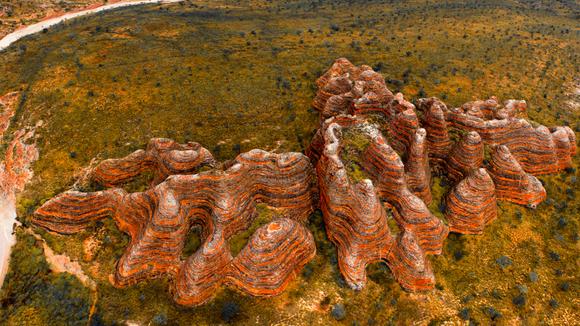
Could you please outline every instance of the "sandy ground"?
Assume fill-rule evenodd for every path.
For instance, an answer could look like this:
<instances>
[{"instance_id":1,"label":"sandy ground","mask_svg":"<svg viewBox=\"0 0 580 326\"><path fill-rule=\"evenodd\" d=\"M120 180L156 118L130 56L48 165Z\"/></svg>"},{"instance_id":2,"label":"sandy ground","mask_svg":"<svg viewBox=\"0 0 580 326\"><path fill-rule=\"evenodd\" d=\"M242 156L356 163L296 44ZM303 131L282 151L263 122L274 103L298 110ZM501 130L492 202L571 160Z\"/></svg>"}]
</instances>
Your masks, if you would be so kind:
<instances>
[{"instance_id":1,"label":"sandy ground","mask_svg":"<svg viewBox=\"0 0 580 326\"><path fill-rule=\"evenodd\" d=\"M64 15L48 19L35 24L33 24L17 30L7 35L0 40L0 52L16 41L26 36L40 32L44 29L60 23L66 20L108 10L130 6L155 3L171 3L183 1L184 0L139 0L137 1L133 1L116 3L105 5L99 7L87 9L65 14Z\"/></svg>"}]
</instances>

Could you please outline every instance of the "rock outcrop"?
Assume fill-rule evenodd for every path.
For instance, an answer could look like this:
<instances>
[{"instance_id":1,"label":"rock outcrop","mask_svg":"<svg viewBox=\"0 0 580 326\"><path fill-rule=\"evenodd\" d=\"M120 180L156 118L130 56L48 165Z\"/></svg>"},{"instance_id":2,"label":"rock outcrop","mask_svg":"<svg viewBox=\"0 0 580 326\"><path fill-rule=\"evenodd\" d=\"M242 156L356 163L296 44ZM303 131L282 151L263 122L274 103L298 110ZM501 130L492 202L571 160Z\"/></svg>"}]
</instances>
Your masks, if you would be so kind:
<instances>
[{"instance_id":1,"label":"rock outcrop","mask_svg":"<svg viewBox=\"0 0 580 326\"><path fill-rule=\"evenodd\" d=\"M275 154L259 150L254 150L238 156L224 171L216 170L193 175L174 175L149 190L139 193L128 193L118 188L92 193L66 192L48 201L37 210L33 223L53 231L66 234L77 232L89 226L93 221L112 216L120 229L131 236L131 243L118 263L112 281L115 286L123 287L148 279L162 276L177 277L176 284L186 284L174 290L177 301L184 304L200 304L208 300L221 283L232 284L251 294L272 295L280 293L297 273L316 253L312 235L301 224L307 220L313 209L314 199L313 183L314 177L312 166L306 157L297 153ZM256 215L256 203L263 203L280 212L286 219L273 221L264 228L259 229L239 255L233 258L225 241L241 231L247 229ZM204 242L199 250L183 263L181 253L189 231L193 225L201 225ZM261 266L260 261L269 261L268 266ZM203 286L194 280L203 278ZM205 270L211 277L202 277Z\"/></svg>"},{"instance_id":2,"label":"rock outcrop","mask_svg":"<svg viewBox=\"0 0 580 326\"><path fill-rule=\"evenodd\" d=\"M500 119L487 120L464 112L460 109L455 108L446 112L446 119L451 127L464 131L475 131L480 135L484 143L489 146L500 145L505 145L521 165L526 172L537 175L556 173L569 166L574 151L571 144L576 142L572 131L567 132L566 127L554 129L555 136L546 126L533 127L530 122L524 119L510 116ZM568 153L559 158L556 143L565 150L560 150L560 154L568 149Z\"/></svg>"},{"instance_id":3,"label":"rock outcrop","mask_svg":"<svg viewBox=\"0 0 580 326\"><path fill-rule=\"evenodd\" d=\"M444 113L447 109L446 105L436 98L418 99L418 110L423 113L422 126L427 130L427 144L430 164L436 172L441 173L445 166L446 159L452 147L452 145L449 134L449 129L446 122Z\"/></svg>"},{"instance_id":4,"label":"rock outcrop","mask_svg":"<svg viewBox=\"0 0 580 326\"><path fill-rule=\"evenodd\" d=\"M415 195L423 200L426 205L429 205L432 201L432 196L430 187L431 179L431 170L430 170L426 137L427 133L424 128L420 128L416 132L412 140L405 166L407 184L409 188Z\"/></svg>"},{"instance_id":5,"label":"rock outcrop","mask_svg":"<svg viewBox=\"0 0 580 326\"><path fill-rule=\"evenodd\" d=\"M534 208L546 198L546 192L541 183L536 177L525 172L521 166L511 153L507 146L500 145L492 148L490 153L491 157L490 164L490 174L495 184L497 200L506 200L517 204L526 205Z\"/></svg>"},{"instance_id":6,"label":"rock outcrop","mask_svg":"<svg viewBox=\"0 0 580 326\"><path fill-rule=\"evenodd\" d=\"M480 168L472 171L452 189L446 200L446 211L445 215L448 222L450 231L465 234L482 234L485 226L497 217L497 206L494 182L485 169Z\"/></svg>"},{"instance_id":7,"label":"rock outcrop","mask_svg":"<svg viewBox=\"0 0 580 326\"><path fill-rule=\"evenodd\" d=\"M448 232L447 227L429 211L425 203L418 197L410 191L406 183L406 178L403 164L397 153L387 144L385 139L378 132L378 137L370 145L365 153L362 162L363 167L375 184L380 195L393 209L393 216L401 228L414 232L422 249L427 254L441 254L443 244Z\"/></svg>"},{"instance_id":8,"label":"rock outcrop","mask_svg":"<svg viewBox=\"0 0 580 326\"><path fill-rule=\"evenodd\" d=\"M339 250L339 269L351 287L359 290L366 281L365 266L388 252L385 260L402 286L408 290L430 289L434 282L425 255L440 253L448 228L430 213L425 204L432 202L430 173L446 176L453 186L443 205L449 224L449 231L468 234L480 234L497 215L496 200L506 200L534 207L545 198L545 191L533 174L553 173L568 168L576 151L575 134L567 127L534 127L525 119L526 101L509 100L501 104L496 97L466 103L458 108L450 108L437 98L419 99L416 107L404 99L402 94L392 94L380 76L365 65L357 67L345 59L338 59L328 71L317 80L318 90L313 106L320 112L321 124L306 152L316 166L320 188L321 206L329 236ZM393 241L378 203L381 199L390 208L401 232ZM348 130L353 128L364 131L368 144L354 153L348 148ZM486 146L491 152L489 161L484 160ZM461 135L453 145L453 135ZM516 183L524 188L518 193ZM347 152L346 158L341 157L340 152ZM359 159L353 163L352 155Z\"/></svg>"},{"instance_id":9,"label":"rock outcrop","mask_svg":"<svg viewBox=\"0 0 580 326\"><path fill-rule=\"evenodd\" d=\"M392 248L388 254L386 261L395 278L404 289L416 291L423 291L433 289L435 282L435 278L429 260L425 258L425 255L413 233L404 229L397 237L396 243Z\"/></svg>"},{"instance_id":10,"label":"rock outcrop","mask_svg":"<svg viewBox=\"0 0 580 326\"><path fill-rule=\"evenodd\" d=\"M571 158L576 152L576 138L574 132L568 127L559 127L549 128L542 126L533 127L531 123L520 116L525 115L527 105L525 101L511 100L506 101L503 106L499 106L497 98L493 97L485 101L477 101L466 103L462 107L449 109L439 100L435 98L423 99L418 100L418 108L423 116L422 120L428 133L430 156L436 160L444 159L449 147L447 132L451 129L456 129L462 132L477 132L485 145L491 146L500 145L505 145L527 173L538 175L556 173L571 166Z\"/></svg>"},{"instance_id":11,"label":"rock outcrop","mask_svg":"<svg viewBox=\"0 0 580 326\"><path fill-rule=\"evenodd\" d=\"M162 138L155 138L150 140L146 150L138 150L123 158L119 159L106 159L96 166L92 174L93 179L104 186L111 187L120 185L129 181L147 171L153 172L154 176L152 181L152 185L157 185L171 175L188 174L195 174L202 166L211 166L216 163L210 152L199 144L194 142L190 142L186 144L179 144L170 139Z\"/></svg>"},{"instance_id":12,"label":"rock outcrop","mask_svg":"<svg viewBox=\"0 0 580 326\"><path fill-rule=\"evenodd\" d=\"M478 133L473 131L465 134L456 144L448 156L447 161L447 172L448 178L454 182L457 182L465 177L472 171L482 166L484 155L484 147L481 138Z\"/></svg>"},{"instance_id":13,"label":"rock outcrop","mask_svg":"<svg viewBox=\"0 0 580 326\"><path fill-rule=\"evenodd\" d=\"M387 215L381 201L379 192L374 185L373 177L356 180L347 173L346 164L361 164L361 162L346 162L341 157L346 148L345 129L356 129L360 137L366 137L369 142L383 141L381 135L375 127L350 116L340 116L326 121L318 134L324 139L323 148L311 151L320 154L316 167L320 190L320 204L329 238L338 248L338 267L350 288L361 290L366 283L366 266L371 263L383 260L390 266L395 279L400 280L401 285L408 290L417 290L429 288L434 285L434 279L429 262L425 257L425 250L420 246L418 238L427 239L423 243L430 248L434 234L423 232L426 228L412 216L405 215L408 211L401 212L397 221L404 230L397 240L392 236L387 223ZM400 159L389 147L389 152L394 154L391 158L400 163ZM354 158L364 160L367 154L372 155L367 149L362 156ZM415 202L423 204L422 200L416 199ZM414 196L407 190L408 197Z\"/></svg>"},{"instance_id":14,"label":"rock outcrop","mask_svg":"<svg viewBox=\"0 0 580 326\"><path fill-rule=\"evenodd\" d=\"M419 126L418 118L415 112L415 106L403 98L403 94L399 93L394 95L387 87L383 77L368 66L357 67L345 59L338 59L328 71L316 81L319 88L312 106L320 112L321 120L342 114L348 114L371 118L381 125L381 129L390 138L390 146L399 153L405 153L411 144L412 138Z\"/></svg>"},{"instance_id":15,"label":"rock outcrop","mask_svg":"<svg viewBox=\"0 0 580 326\"><path fill-rule=\"evenodd\" d=\"M394 217L401 226L414 232L425 253L437 254L441 252L442 245L447 233L447 229L443 223L430 213L424 202L408 189L404 166L400 157L389 145L379 130L375 126L356 116L338 116L325 121L314 137L310 147L307 152L313 162L317 162L319 157L330 141L326 135L328 129L334 125L344 128L357 128L368 137L368 145L361 152L358 163L373 183L381 199L386 201L393 209ZM323 175L317 166L319 185L324 182L320 179Z\"/></svg>"},{"instance_id":16,"label":"rock outcrop","mask_svg":"<svg viewBox=\"0 0 580 326\"><path fill-rule=\"evenodd\" d=\"M316 255L316 249L313 237L306 227L297 221L287 218L279 218L261 227L253 234L248 243L237 256L233 259L223 232L219 230L210 235L210 239L202 244L201 248L185 261L178 273L172 291L175 301L180 304L188 306L203 304L212 298L221 285L231 286L253 296L273 296L281 293L303 268Z\"/></svg>"},{"instance_id":17,"label":"rock outcrop","mask_svg":"<svg viewBox=\"0 0 580 326\"><path fill-rule=\"evenodd\" d=\"M47 229L66 234L80 231L99 219L112 216L120 229L131 236L131 243L118 263L112 281L115 286L124 287L146 279L167 276L172 280L172 293L177 303L190 306L207 302L223 284L255 296L279 295L316 252L312 234L303 226L317 204L321 209L328 237L338 249L338 270L352 289L361 290L367 282L366 267L373 262L384 261L403 288L412 291L432 289L436 281L427 255L441 253L448 233L479 234L497 217L497 199L534 207L546 198L546 192L535 175L557 172L569 167L576 152L576 136L569 127L534 127L525 119L526 101L509 100L501 104L497 98L468 102L458 108L450 108L437 98L419 99L416 108L399 93L393 94L387 87L383 77L368 66L356 66L345 59L339 59L317 80L318 90L312 106L320 113L320 125L304 155L296 153L276 154L255 150L239 155L233 162L216 164L211 154L197 143L179 144L167 139L152 139L146 151L138 151L124 158L104 161L94 169L92 177L105 186L117 186L147 171L153 171L154 179L149 190L139 193L129 193L117 188L92 193L66 192L48 201L37 210L33 223ZM236 255L227 241L250 227L255 218L257 203L263 203L281 215L258 228L241 251ZM431 173L451 181L451 190L438 205L448 220L448 227L430 212L427 205L433 202ZM186 236L195 225L202 229L202 245L191 257L181 258ZM200 173L205 166L218 168Z\"/></svg>"}]
</instances>

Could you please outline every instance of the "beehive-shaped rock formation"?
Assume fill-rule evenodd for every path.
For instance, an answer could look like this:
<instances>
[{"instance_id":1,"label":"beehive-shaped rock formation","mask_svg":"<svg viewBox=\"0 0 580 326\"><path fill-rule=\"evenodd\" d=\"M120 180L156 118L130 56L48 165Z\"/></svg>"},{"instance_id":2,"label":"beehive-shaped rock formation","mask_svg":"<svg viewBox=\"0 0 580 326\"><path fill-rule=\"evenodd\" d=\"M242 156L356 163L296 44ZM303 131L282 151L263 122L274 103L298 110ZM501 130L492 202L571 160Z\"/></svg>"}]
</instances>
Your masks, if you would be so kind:
<instances>
[{"instance_id":1,"label":"beehive-shaped rock formation","mask_svg":"<svg viewBox=\"0 0 580 326\"><path fill-rule=\"evenodd\" d=\"M435 284L435 279L429 259L425 259L424 254L414 234L404 229L397 237L396 243L392 248L388 254L386 261L395 278L404 289L416 291L432 290Z\"/></svg>"},{"instance_id":2,"label":"beehive-shaped rock formation","mask_svg":"<svg viewBox=\"0 0 580 326\"><path fill-rule=\"evenodd\" d=\"M340 135L341 127L337 124L330 124L324 133L325 143L322 155L316 167L319 178L320 196L320 205L329 239L337 246L339 268L348 285L355 289L361 289L366 283L366 265L385 258L394 242L388 227L386 213L371 180L365 179L355 183L349 179L344 164L340 158Z\"/></svg>"},{"instance_id":3,"label":"beehive-shaped rock formation","mask_svg":"<svg viewBox=\"0 0 580 326\"><path fill-rule=\"evenodd\" d=\"M499 104L497 98L493 97L487 100L469 102L458 108L448 109L446 105L436 98L419 99L417 107L422 114L422 123L428 134L430 156L433 165L437 165L449 151L448 131L453 128L463 132L478 132L484 144L490 146L505 145L526 172L536 175L555 173L571 166L571 158L576 152L576 138L574 133L568 126L548 128L543 126L533 127L531 123L524 119L527 107L526 101L508 100L504 102L503 106Z\"/></svg>"},{"instance_id":4,"label":"beehive-shaped rock formation","mask_svg":"<svg viewBox=\"0 0 580 326\"><path fill-rule=\"evenodd\" d=\"M425 203L408 189L404 166L400 157L388 144L378 129L361 118L353 116L337 116L324 122L316 134L307 153L313 162L316 162L326 143L319 138L324 139L326 131L330 125L335 124L343 128L358 128L365 131L370 139L369 143L360 156L360 166L372 181L380 196L384 200L393 208L394 217L402 227L415 233L422 248L426 254L437 254L441 252L443 241L447 234L447 229L443 223L430 213ZM321 172L317 169L320 184Z\"/></svg>"},{"instance_id":5,"label":"beehive-shaped rock formation","mask_svg":"<svg viewBox=\"0 0 580 326\"><path fill-rule=\"evenodd\" d=\"M402 94L392 94L382 79L367 66L356 67L346 59L339 59L317 82L319 89L313 106L320 111L321 125L306 152L316 166L319 180L321 201L328 232L339 250L339 266L348 283L358 289L365 274L346 269L348 262L355 262L359 272L367 262L365 256L348 248L354 233L337 231L369 220L370 211L377 211L373 191L392 209L394 218L402 232L391 246L387 262L393 271L404 262L411 273L396 273L397 280L407 289L419 290L423 279L426 289L433 285L432 275L422 266L424 254L440 254L442 242L447 235L447 228L429 212L424 203L430 203L432 199L429 188L431 172L448 177L454 185L446 198L445 212L452 232L478 235L497 215L496 200L508 200L533 207L545 198L545 191L537 179L526 172L539 174L555 172L568 167L575 152L575 135L566 127L545 128L541 126L534 129L525 119L526 101L509 100L501 104L496 97L466 103L458 108L449 108L435 97L417 100L418 116L414 106L403 98ZM324 157L330 143L335 152L350 151L340 147L349 141L342 138L341 131L357 128L365 131L371 140L357 155L359 159L354 169L337 154L333 160ZM484 162L484 145L492 147L504 144L511 159L502 161L492 152L490 162ZM346 177L351 170L364 172L363 180L355 182ZM366 249L370 256L381 253L381 245L369 240L377 246L376 250ZM516 182L521 182L525 189L519 195L514 192ZM330 180L341 179L340 186L328 186ZM453 145L451 133L462 135ZM353 204L365 202L366 210ZM325 207L344 207L340 212ZM382 220L381 213L374 213L375 218ZM343 169L329 168L342 165ZM404 252L398 251L402 246L406 248ZM400 159L405 156L405 165ZM388 144L382 133L389 139Z\"/></svg>"},{"instance_id":6,"label":"beehive-shaped rock formation","mask_svg":"<svg viewBox=\"0 0 580 326\"><path fill-rule=\"evenodd\" d=\"M472 171L482 166L484 155L484 147L481 138L478 133L473 131L465 134L456 144L448 156L447 161L447 174L450 180L457 182L465 177Z\"/></svg>"},{"instance_id":7,"label":"beehive-shaped rock formation","mask_svg":"<svg viewBox=\"0 0 580 326\"><path fill-rule=\"evenodd\" d=\"M492 179L485 169L481 168L472 171L452 189L446 200L446 211L445 215L448 222L450 231L465 234L479 234L483 233L485 225L493 220L497 217L497 205L496 200L495 187Z\"/></svg>"},{"instance_id":8,"label":"beehive-shaped rock formation","mask_svg":"<svg viewBox=\"0 0 580 326\"><path fill-rule=\"evenodd\" d=\"M431 172L429 164L426 136L427 134L424 128L420 128L416 132L412 140L405 166L407 184L410 190L417 196L423 200L425 204L429 205L432 200L432 196L430 187L431 179Z\"/></svg>"},{"instance_id":9,"label":"beehive-shaped rock formation","mask_svg":"<svg viewBox=\"0 0 580 326\"><path fill-rule=\"evenodd\" d=\"M497 110L500 106L496 97L492 97L487 100L478 100L465 103L460 108L467 114L478 117L486 119L491 119L495 118Z\"/></svg>"},{"instance_id":10,"label":"beehive-shaped rock formation","mask_svg":"<svg viewBox=\"0 0 580 326\"><path fill-rule=\"evenodd\" d=\"M213 291L198 291L197 286L216 288L222 283L231 284L251 294L273 295L281 292L289 281L314 256L315 250L312 236L301 224L305 222L312 211L315 193L312 188L314 180L313 169L307 157L297 153L275 154L259 150L254 150L238 156L225 171L210 171L194 175L174 175L149 190L139 193L128 193L118 188L92 193L66 192L48 201L37 210L33 222L50 230L65 234L77 232L87 227L91 222L110 216L114 218L119 228L131 236L131 243L118 263L112 282L120 288L148 279L166 275L174 279L176 275L183 276L188 287L176 289L176 301L186 304L201 304L213 295ZM228 247L220 244L239 232L248 228L256 214L256 203L264 203L280 212L289 221L274 221L259 232L233 261ZM203 228L202 236L205 240L200 249L184 263L181 259L181 253L189 231L194 224ZM190 268L189 264L196 266L203 263L203 258L209 255L206 268L212 269L212 277L204 279L205 285L187 281L200 276L204 269ZM221 270L217 270L221 258L228 261ZM259 261L270 260L267 267L260 266ZM284 250L296 250L295 254L281 252ZM253 279L247 276L256 273Z\"/></svg>"},{"instance_id":11,"label":"beehive-shaped rock formation","mask_svg":"<svg viewBox=\"0 0 580 326\"><path fill-rule=\"evenodd\" d=\"M441 173L445 165L447 157L452 147L452 145L449 134L449 129L446 122L444 113L447 109L444 103L436 98L418 99L418 109L423 113L422 126L427 130L427 144L430 164L437 172Z\"/></svg>"},{"instance_id":12,"label":"beehive-shaped rock formation","mask_svg":"<svg viewBox=\"0 0 580 326\"><path fill-rule=\"evenodd\" d=\"M361 289L366 283L366 265L384 259L390 267L395 278L408 290L421 290L431 288L434 284L434 279L429 262L425 257L425 251L419 244L416 231L425 231L419 226L408 227L411 223L400 224L405 232L395 241L389 229L385 210L371 179L354 180L348 174L345 164L355 164L351 162L344 162L341 158L341 152L347 150L344 146L345 129L354 128L371 142L376 141L376 137L382 137L374 127L351 117L341 116L327 120L319 133L324 138L324 145L316 166L320 190L320 204L329 238L338 248L338 266L348 285L354 289ZM418 236L430 239L434 234L422 233ZM403 216L397 222L407 219L412 220L412 217ZM416 198L416 202L423 204L421 200ZM364 160L364 154L360 159Z\"/></svg>"},{"instance_id":13,"label":"beehive-shaped rock formation","mask_svg":"<svg viewBox=\"0 0 580 326\"><path fill-rule=\"evenodd\" d=\"M303 268L315 255L316 249L313 237L306 227L297 221L286 218L279 218L259 228L252 236L246 245L234 259L221 229L210 235L210 240L203 243L201 248L185 261L178 273L172 290L175 301L180 304L188 306L203 304L209 300L222 285L232 286L245 293L255 296L273 296L281 293Z\"/></svg>"},{"instance_id":14,"label":"beehive-shaped rock formation","mask_svg":"<svg viewBox=\"0 0 580 326\"><path fill-rule=\"evenodd\" d=\"M576 153L576 138L574 132L568 127L553 127L555 128L550 128L550 130L555 147L555 154L557 159L556 164L559 171L563 170L572 166L572 158Z\"/></svg>"},{"instance_id":15,"label":"beehive-shaped rock formation","mask_svg":"<svg viewBox=\"0 0 580 326\"><path fill-rule=\"evenodd\" d=\"M103 185L109 187L120 185L129 181L147 171L152 171L154 174L153 185L157 185L171 175L184 174L192 174L198 171L200 167L213 165L215 161L211 153L199 144L194 142L190 142L186 144L179 144L171 139L161 138L152 138L149 143L146 150L138 150L123 158L119 159L108 159L103 161L94 169L93 174L94 180Z\"/></svg>"},{"instance_id":16,"label":"beehive-shaped rock formation","mask_svg":"<svg viewBox=\"0 0 580 326\"><path fill-rule=\"evenodd\" d=\"M505 144L526 172L536 175L555 173L570 166L571 157L575 152L575 134L567 127L553 128L555 135L546 126L533 127L527 120L515 117L515 114L506 114L490 120L466 113L461 108L454 108L446 111L446 120L449 126L466 132L475 131L480 135L484 143L491 146ZM520 110L512 108L506 112L516 112Z\"/></svg>"},{"instance_id":17,"label":"beehive-shaped rock formation","mask_svg":"<svg viewBox=\"0 0 580 326\"><path fill-rule=\"evenodd\" d=\"M490 153L491 157L490 168L490 173L495 184L497 199L502 200L506 200L517 204L526 205L534 208L546 198L546 192L541 183L536 177L525 172L518 162L510 152L507 146L500 145L493 147Z\"/></svg>"},{"instance_id":18,"label":"beehive-shaped rock formation","mask_svg":"<svg viewBox=\"0 0 580 326\"><path fill-rule=\"evenodd\" d=\"M351 114L363 117L371 117L381 124L381 128L388 136L391 141L390 146L400 153L406 152L411 144L412 138L419 126L419 122L415 110L415 106L404 99L403 94L399 93L394 95L387 87L383 77L378 73L374 72L369 66L356 67L346 59L338 59L328 71L317 80L318 90L312 106L320 112L321 120L342 114Z\"/></svg>"},{"instance_id":19,"label":"beehive-shaped rock formation","mask_svg":"<svg viewBox=\"0 0 580 326\"><path fill-rule=\"evenodd\" d=\"M381 197L393 208L393 215L402 228L407 229L414 232L418 239L419 243L426 254L437 254L441 253L443 242L447 235L447 227L429 211L426 205L421 199L411 192L407 186L403 163L397 153L390 147L380 134L370 145L364 155L363 166L375 184Z\"/></svg>"}]
</instances>

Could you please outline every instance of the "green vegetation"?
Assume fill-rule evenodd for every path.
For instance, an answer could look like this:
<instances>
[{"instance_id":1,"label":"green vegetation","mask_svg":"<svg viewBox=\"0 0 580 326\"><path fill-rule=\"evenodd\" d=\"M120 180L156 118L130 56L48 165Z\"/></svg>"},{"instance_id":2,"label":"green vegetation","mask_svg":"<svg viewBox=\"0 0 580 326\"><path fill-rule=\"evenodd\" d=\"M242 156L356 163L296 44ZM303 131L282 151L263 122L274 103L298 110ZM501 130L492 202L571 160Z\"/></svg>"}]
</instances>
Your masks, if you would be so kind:
<instances>
[{"instance_id":1,"label":"green vegetation","mask_svg":"<svg viewBox=\"0 0 580 326\"><path fill-rule=\"evenodd\" d=\"M573 109L575 78L579 75L577 5L564 1L389 1L290 1L211 1L125 9L72 21L21 41L0 54L0 95L17 89L24 93L10 131L44 121L36 140L41 156L34 166L35 178L19 198L18 219L27 227L32 212L47 199L71 187L81 169L94 158L121 157L145 146L151 137L169 137L181 142L198 141L222 161L253 148L302 151L310 140L319 118L310 108L317 77L339 57L346 57L356 64L368 64L383 74L391 90L403 92L408 99L436 95L452 106L492 96L527 100L530 118L547 126L567 124L580 131L580 111ZM167 279L159 279L123 289L113 288L107 280L130 239L106 219L75 235L66 237L35 229L55 252L69 254L98 285L97 309L92 321L110 324L134 321L144 324L212 324L224 322L220 312L234 303L240 309L233 321L240 323L328 324L334 321L329 313L333 304L344 303L346 314L343 324L396 324L457 322L466 319L481 324L545 323L579 319L575 301L580 287L577 261L579 224L578 171L573 168L563 174L541 178L550 198L535 210L501 202L499 216L481 236L451 236L442 255L430 258L438 281L436 290L422 295L403 292L383 263L370 266L368 286L358 293L347 288L339 274L335 249L326 237L320 211L312 215L308 226L316 240L318 254L286 292L276 298L251 298L230 290L221 291L213 301L199 308L182 308L171 301ZM27 321L32 324L56 324L87 323L90 292L70 275L49 273L40 245L20 230L9 276L0 296L0 324ZM93 236L100 244L93 260L83 260L83 241ZM431 212L441 217L438 209L447 187L434 180L435 203ZM495 260L506 255L513 264L502 270ZM140 190L148 181L143 179L130 190ZM197 247L194 234L187 250ZM537 281L531 281L530 272L537 273Z\"/></svg>"},{"instance_id":2,"label":"green vegetation","mask_svg":"<svg viewBox=\"0 0 580 326\"><path fill-rule=\"evenodd\" d=\"M429 206L429 210L437 217L445 221L444 212L445 198L448 193L450 189L449 182L446 177L438 176L440 177L434 176L431 182L431 191L433 199Z\"/></svg>"},{"instance_id":3,"label":"green vegetation","mask_svg":"<svg viewBox=\"0 0 580 326\"><path fill-rule=\"evenodd\" d=\"M343 128L342 130L340 158L344 165L348 176L351 182L355 184L363 180L369 178L361 165L361 160L364 156L367 148L370 144L369 136L362 129L355 127L351 127L349 128Z\"/></svg>"},{"instance_id":4,"label":"green vegetation","mask_svg":"<svg viewBox=\"0 0 580 326\"><path fill-rule=\"evenodd\" d=\"M194 226L190 231L187 237L182 253L181 258L184 260L188 258L200 248L202 241L201 233L202 231L200 226Z\"/></svg>"},{"instance_id":5,"label":"green vegetation","mask_svg":"<svg viewBox=\"0 0 580 326\"><path fill-rule=\"evenodd\" d=\"M33 236L18 229L17 234L18 241L12 250L10 270L0 293L0 321L9 325L21 325L25 323L31 325L41 325L50 323L56 325L71 324L86 325L88 320L90 305L90 291L84 287L74 276L65 273L57 274L52 274L44 257L42 246Z\"/></svg>"},{"instance_id":6,"label":"green vegetation","mask_svg":"<svg viewBox=\"0 0 580 326\"><path fill-rule=\"evenodd\" d=\"M256 215L247 230L238 233L228 240L231 252L234 257L245 247L250 238L254 233L257 229L265 225L273 220L278 214L263 204L259 204L256 209L257 211Z\"/></svg>"}]
</instances>

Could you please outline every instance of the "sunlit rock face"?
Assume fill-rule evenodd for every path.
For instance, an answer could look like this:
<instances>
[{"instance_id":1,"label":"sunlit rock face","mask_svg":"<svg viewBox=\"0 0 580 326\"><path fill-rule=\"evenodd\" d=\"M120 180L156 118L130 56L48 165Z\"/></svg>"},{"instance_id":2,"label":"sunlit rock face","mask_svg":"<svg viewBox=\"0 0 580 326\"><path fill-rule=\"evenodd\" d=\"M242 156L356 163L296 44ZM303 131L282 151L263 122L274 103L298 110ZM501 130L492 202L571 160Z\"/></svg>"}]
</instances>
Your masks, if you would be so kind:
<instances>
[{"instance_id":1,"label":"sunlit rock face","mask_svg":"<svg viewBox=\"0 0 580 326\"><path fill-rule=\"evenodd\" d=\"M429 165L428 150L428 146L426 137L427 133L425 129L419 128L413 136L405 164L406 178L409 189L416 195L423 200L425 204L429 205L432 201L432 196L430 187L431 181L431 173Z\"/></svg>"},{"instance_id":2,"label":"sunlit rock face","mask_svg":"<svg viewBox=\"0 0 580 326\"><path fill-rule=\"evenodd\" d=\"M197 305L208 301L222 284L235 287L245 293L255 296L272 296L281 293L303 268L316 255L316 248L312 234L304 225L297 221L287 218L279 218L261 227L253 234L248 243L236 257L232 257L222 232L218 231L212 234L210 240L203 243L202 248L188 258L179 271L173 289L174 298L177 303L184 305Z\"/></svg>"},{"instance_id":3,"label":"sunlit rock face","mask_svg":"<svg viewBox=\"0 0 580 326\"><path fill-rule=\"evenodd\" d=\"M481 138L478 133L473 131L467 133L457 142L446 160L447 168L447 175L451 181L456 182L464 178L472 171L482 166L484 155L484 147Z\"/></svg>"},{"instance_id":4,"label":"sunlit rock face","mask_svg":"<svg viewBox=\"0 0 580 326\"><path fill-rule=\"evenodd\" d=\"M316 252L313 236L305 226L311 213L320 207L328 237L338 249L338 269L348 285L355 290L361 290L367 283L366 267L373 262L386 262L400 286L409 291L430 290L436 281L427 255L440 255L449 232L480 235L497 216L497 199L534 207L546 199L546 192L535 175L557 172L569 167L577 149L574 133L567 127L534 127L525 119L526 101L509 100L501 104L496 97L466 103L458 108L451 108L437 98L418 99L415 104L388 89L382 76L366 65L356 66L341 57L316 82L318 89L312 105L320 113L320 124L305 152L276 154L256 149L239 155L233 162L216 163L211 153L197 143L179 144L167 139L152 139L147 147L124 158L104 160L92 171L93 180L105 186L116 187L148 171L154 175L150 190L130 194L120 188L88 193L69 191L49 200L37 210L33 222L49 230L67 234L83 230L96 220L112 216L120 229L130 235L132 240L118 264L111 281L115 286L124 287L150 278L166 277L171 280L171 292L176 303L191 306L206 303L224 285L254 296L271 296L281 293ZM249 228L256 219L256 206L259 202L277 211L281 215L256 229L239 253L234 253L228 240ZM427 208L434 196L431 190L432 175L439 175L449 182L450 189L438 207L445 216L446 224ZM201 247L188 257L181 257L187 236L194 225L203 229Z\"/></svg>"},{"instance_id":5,"label":"sunlit rock face","mask_svg":"<svg viewBox=\"0 0 580 326\"><path fill-rule=\"evenodd\" d=\"M436 98L425 98L418 100L417 105L418 111L422 112L422 116L421 123L427 132L427 145L430 164L434 172L441 172L445 165L447 156L452 148L452 143L449 134L449 130L444 112L448 109L443 102Z\"/></svg>"},{"instance_id":6,"label":"sunlit rock face","mask_svg":"<svg viewBox=\"0 0 580 326\"><path fill-rule=\"evenodd\" d=\"M393 216L399 223L417 231L419 241L427 253L441 253L442 241L446 234L446 227L430 213L425 203L407 186L407 177L409 171L405 172L405 167L399 155L390 146L377 127L360 117L340 115L325 121L314 137L307 153L317 168L319 185L323 176L321 172L325 167L317 163L329 145L328 129L333 125L333 129L353 128L358 129L368 138L368 144L361 153L358 163L373 183L380 198L393 208ZM428 184L427 178L426 155L425 151L418 150L416 155L409 155L409 160L415 161L408 165L419 171L414 176L420 181L414 180L418 184ZM322 194L324 190L321 186L321 201L325 200ZM423 138L419 135L417 141L421 142ZM340 149L340 138L338 140L338 152Z\"/></svg>"},{"instance_id":7,"label":"sunlit rock face","mask_svg":"<svg viewBox=\"0 0 580 326\"><path fill-rule=\"evenodd\" d=\"M537 178L530 174L525 172L520 164L510 152L506 146L500 145L492 148L490 153L491 157L489 171L495 184L497 197L500 200L506 200L517 204L526 205L531 207L535 207L546 199L546 192L541 183Z\"/></svg>"},{"instance_id":8,"label":"sunlit rock face","mask_svg":"<svg viewBox=\"0 0 580 326\"><path fill-rule=\"evenodd\" d=\"M312 235L304 225L314 208L314 172L307 157L298 153L275 154L259 150L254 150L239 155L235 160L217 169L193 175L172 175L159 184L144 192L128 193L119 188L90 193L72 191L66 192L50 200L37 210L34 220L35 224L56 232L68 234L83 230L93 222L111 216L119 228L131 236L131 243L117 264L117 268L111 281L116 287L125 287L147 279L167 276L174 280L173 292L176 301L185 305L196 305L208 301L222 284L234 286L249 294L267 296L279 294L315 254L316 250ZM274 220L257 230L243 249L235 258L231 252L226 240L249 228L256 216L257 203L263 203L279 212L282 217ZM202 227L203 244L192 256L182 261L181 255L190 229L197 224ZM175 164L174 159L181 155L167 156L167 165Z\"/></svg>"}]
</instances>

